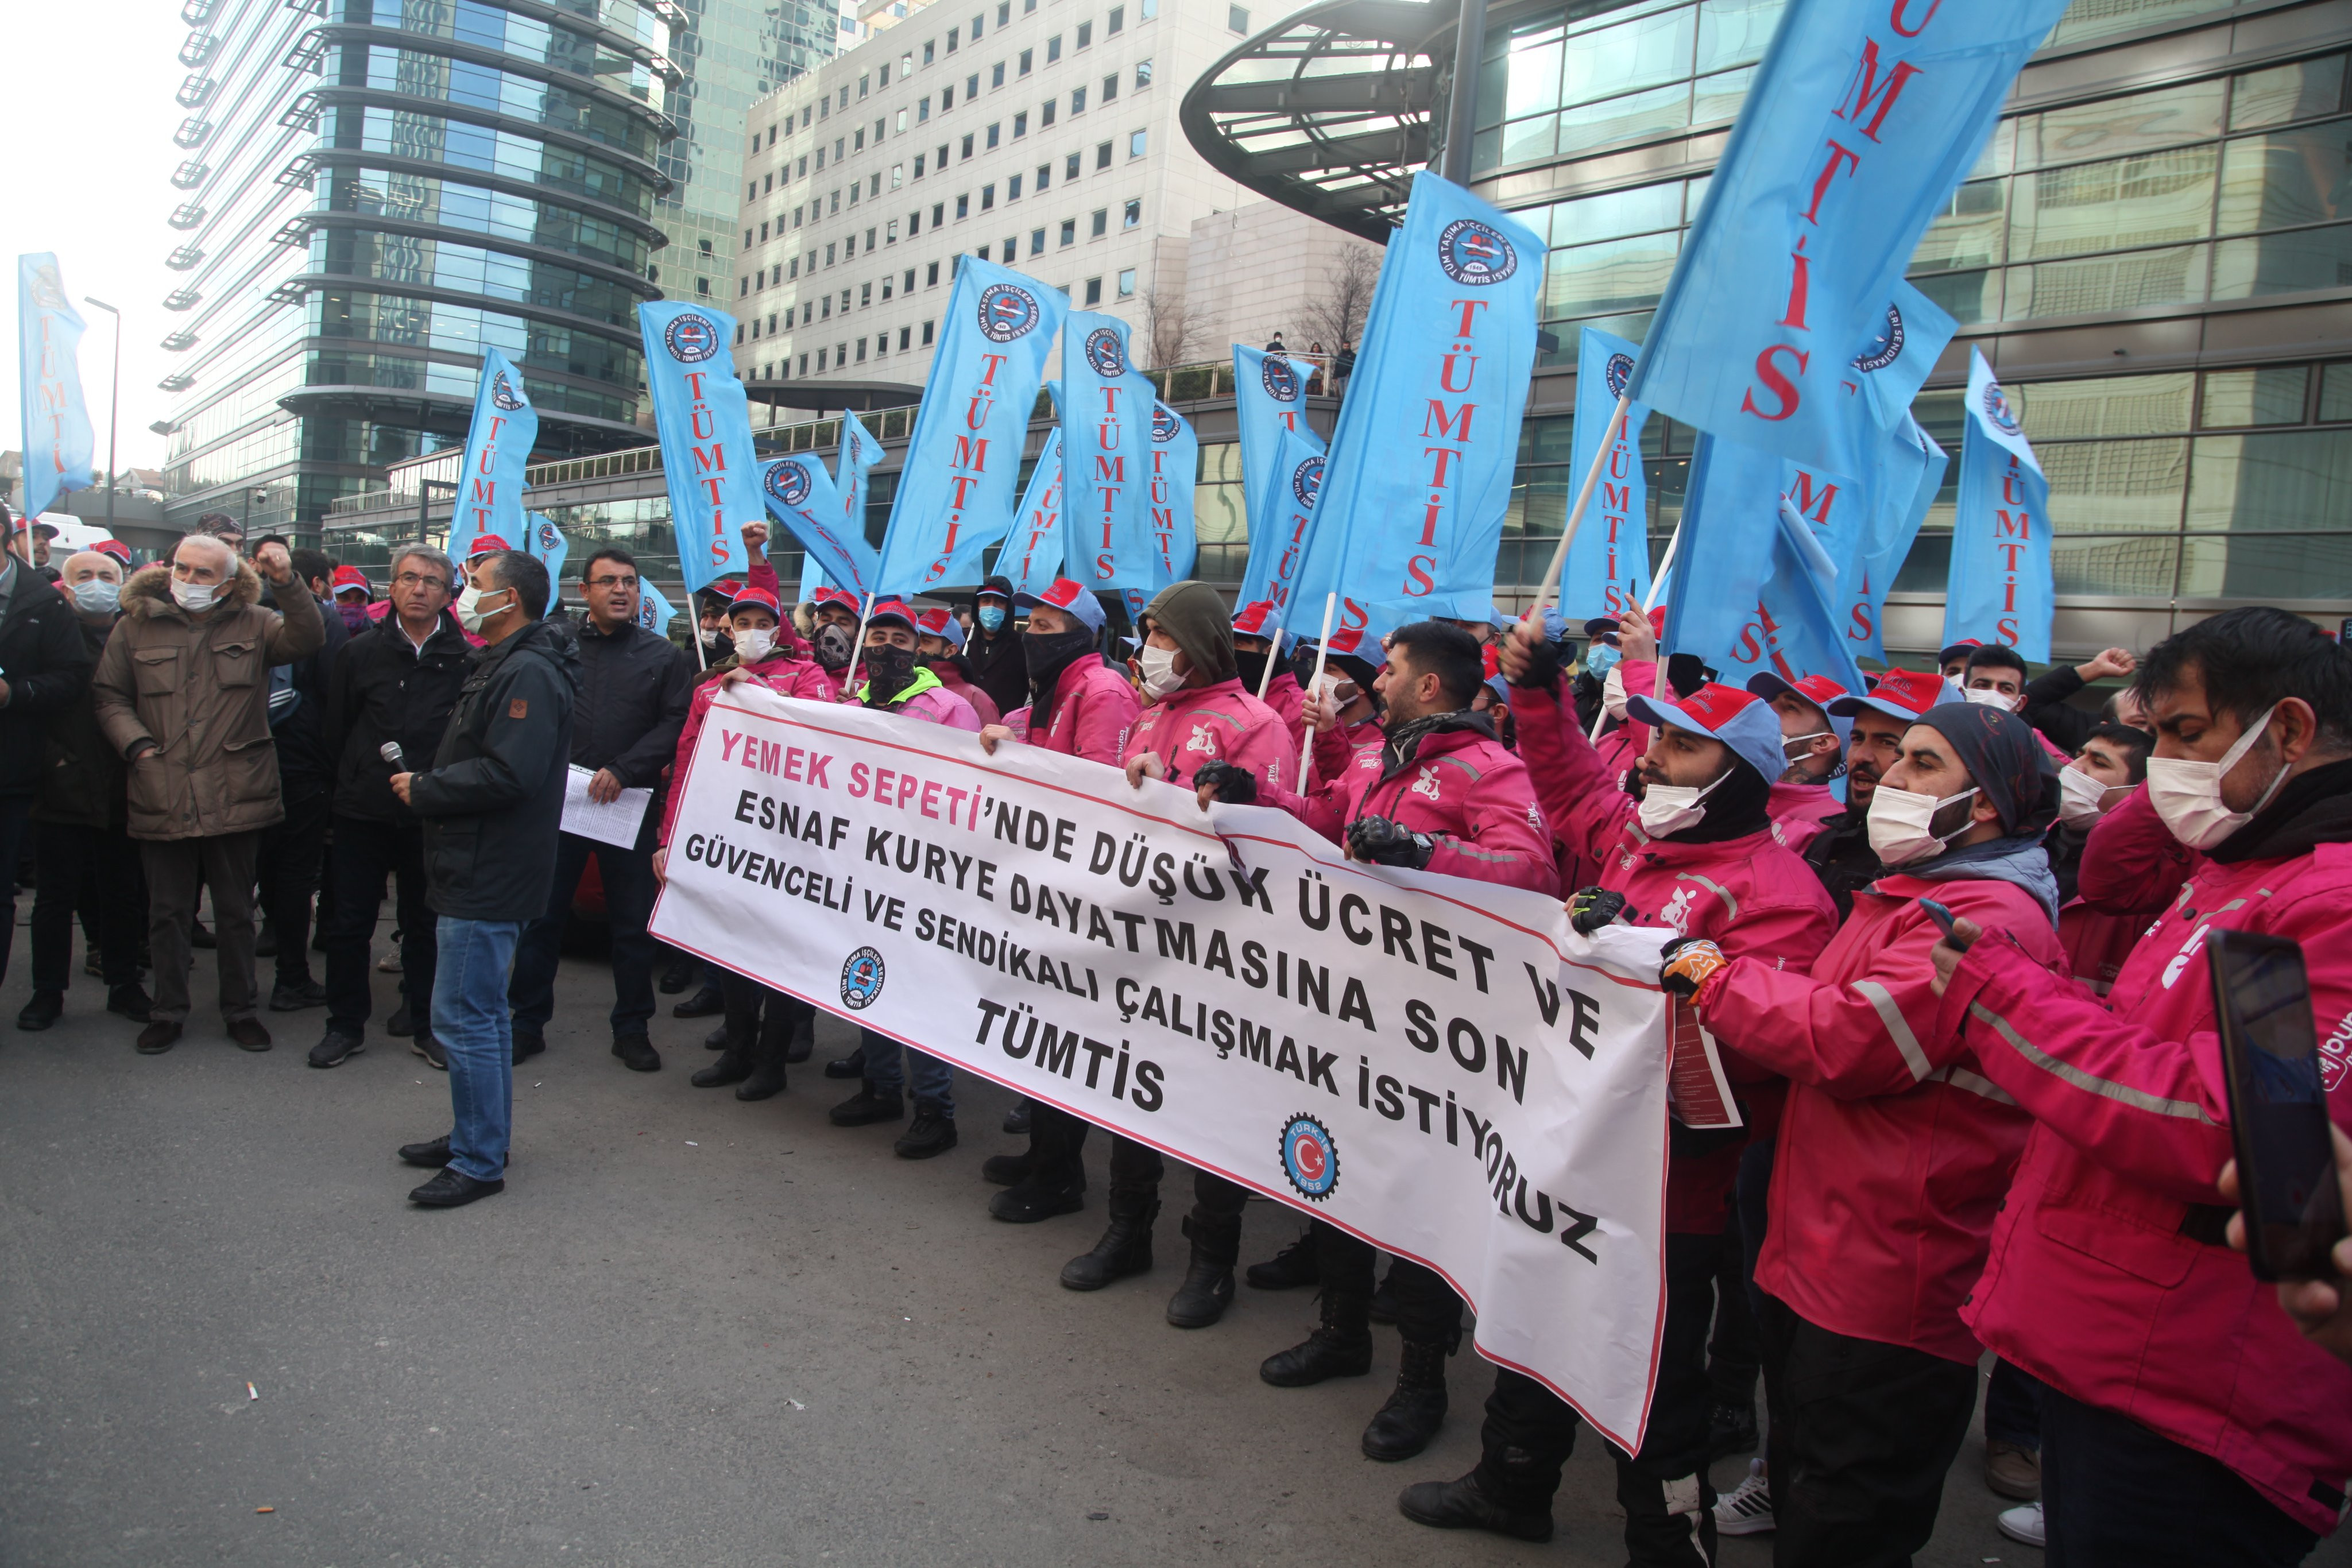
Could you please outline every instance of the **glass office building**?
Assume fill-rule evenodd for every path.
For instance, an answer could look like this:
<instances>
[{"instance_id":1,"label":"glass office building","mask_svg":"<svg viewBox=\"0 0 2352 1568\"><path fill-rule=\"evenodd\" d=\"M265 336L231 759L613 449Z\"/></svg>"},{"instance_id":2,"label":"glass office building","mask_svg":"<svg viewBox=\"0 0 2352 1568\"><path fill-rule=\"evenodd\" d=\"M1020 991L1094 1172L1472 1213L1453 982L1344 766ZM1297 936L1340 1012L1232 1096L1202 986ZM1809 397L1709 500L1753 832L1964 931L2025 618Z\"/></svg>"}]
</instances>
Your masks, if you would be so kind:
<instances>
[{"instance_id":1,"label":"glass office building","mask_svg":"<svg viewBox=\"0 0 2352 1568\"><path fill-rule=\"evenodd\" d=\"M187 236L170 262L186 279L165 304L184 314L166 345L184 356L163 385L186 395L173 422L167 481L175 524L212 508L311 533L334 498L383 484L383 465L464 437L485 347L515 360L541 416L541 453L588 453L643 444L636 304L665 296L714 298L731 269L740 120L748 102L835 48L838 10L709 0L187 0L179 187L187 193L172 224Z\"/></svg>"}]
</instances>

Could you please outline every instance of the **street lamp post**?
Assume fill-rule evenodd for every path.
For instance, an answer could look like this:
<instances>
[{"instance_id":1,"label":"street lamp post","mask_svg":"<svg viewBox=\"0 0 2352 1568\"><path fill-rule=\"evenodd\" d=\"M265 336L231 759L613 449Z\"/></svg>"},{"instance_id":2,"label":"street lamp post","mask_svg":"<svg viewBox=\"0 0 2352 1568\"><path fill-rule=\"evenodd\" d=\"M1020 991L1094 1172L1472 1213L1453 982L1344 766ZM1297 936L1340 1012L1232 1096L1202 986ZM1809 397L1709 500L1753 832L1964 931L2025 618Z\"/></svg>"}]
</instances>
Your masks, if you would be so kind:
<instances>
[{"instance_id":1,"label":"street lamp post","mask_svg":"<svg viewBox=\"0 0 2352 1568\"><path fill-rule=\"evenodd\" d=\"M106 525L110 537L114 534L117 480L117 429L119 419L120 369L122 325L121 314L118 308L94 298L85 296L85 302L107 312L114 319L112 375L110 394L109 458L106 489Z\"/></svg>"}]
</instances>

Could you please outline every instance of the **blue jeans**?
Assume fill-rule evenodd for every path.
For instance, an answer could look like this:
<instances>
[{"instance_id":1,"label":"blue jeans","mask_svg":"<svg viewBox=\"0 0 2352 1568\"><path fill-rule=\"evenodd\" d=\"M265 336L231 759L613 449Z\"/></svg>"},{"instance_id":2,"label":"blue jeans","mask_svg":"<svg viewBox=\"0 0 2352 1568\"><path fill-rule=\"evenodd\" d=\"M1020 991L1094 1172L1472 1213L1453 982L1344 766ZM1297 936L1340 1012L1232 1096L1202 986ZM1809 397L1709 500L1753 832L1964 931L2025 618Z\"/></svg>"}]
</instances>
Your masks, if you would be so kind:
<instances>
[{"instance_id":1,"label":"blue jeans","mask_svg":"<svg viewBox=\"0 0 2352 1568\"><path fill-rule=\"evenodd\" d=\"M517 921L478 921L443 916L437 920L437 957L431 1004L432 1026L446 1054L453 1113L451 1167L483 1182L501 1178L511 1131L512 1040L507 997L509 971L523 923Z\"/></svg>"},{"instance_id":2,"label":"blue jeans","mask_svg":"<svg viewBox=\"0 0 2352 1568\"><path fill-rule=\"evenodd\" d=\"M927 1108L952 1120L951 1067L940 1059L911 1047L906 1047L907 1071L913 1079L913 1097L919 1108ZM895 1094L902 1090L901 1043L886 1035L861 1030L865 1081L877 1091Z\"/></svg>"}]
</instances>

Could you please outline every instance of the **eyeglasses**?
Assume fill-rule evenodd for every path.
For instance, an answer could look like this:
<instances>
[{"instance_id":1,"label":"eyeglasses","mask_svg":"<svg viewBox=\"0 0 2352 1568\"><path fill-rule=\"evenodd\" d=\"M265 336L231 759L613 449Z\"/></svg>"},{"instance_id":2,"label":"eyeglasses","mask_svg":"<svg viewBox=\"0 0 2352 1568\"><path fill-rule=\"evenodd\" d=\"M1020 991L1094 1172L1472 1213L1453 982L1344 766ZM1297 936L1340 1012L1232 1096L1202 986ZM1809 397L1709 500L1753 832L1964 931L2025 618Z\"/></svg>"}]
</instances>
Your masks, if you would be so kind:
<instances>
[{"instance_id":1,"label":"eyeglasses","mask_svg":"<svg viewBox=\"0 0 2352 1568\"><path fill-rule=\"evenodd\" d=\"M403 572L393 579L395 586L413 589L421 586L426 586L446 591L448 584L438 577L412 572Z\"/></svg>"},{"instance_id":2,"label":"eyeglasses","mask_svg":"<svg viewBox=\"0 0 2352 1568\"><path fill-rule=\"evenodd\" d=\"M586 586L593 589L608 589L616 586L632 590L638 586L639 579L635 575L620 577L607 575L588 580Z\"/></svg>"}]
</instances>

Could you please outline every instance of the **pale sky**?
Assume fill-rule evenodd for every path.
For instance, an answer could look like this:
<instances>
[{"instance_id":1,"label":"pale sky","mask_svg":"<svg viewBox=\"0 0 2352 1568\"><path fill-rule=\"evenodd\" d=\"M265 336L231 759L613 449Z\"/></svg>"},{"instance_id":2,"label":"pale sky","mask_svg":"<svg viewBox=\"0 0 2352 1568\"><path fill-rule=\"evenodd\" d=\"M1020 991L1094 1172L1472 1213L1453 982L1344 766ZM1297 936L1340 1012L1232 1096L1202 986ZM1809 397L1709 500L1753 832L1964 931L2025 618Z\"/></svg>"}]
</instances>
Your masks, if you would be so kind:
<instances>
[{"instance_id":1,"label":"pale sky","mask_svg":"<svg viewBox=\"0 0 2352 1568\"><path fill-rule=\"evenodd\" d=\"M0 447L21 447L16 256L27 252L54 251L70 295L89 326L79 350L82 383L96 434L93 466L105 467L113 319L81 301L93 295L124 312L119 465L160 467L166 444L146 427L168 415L174 398L155 386L185 355L169 354L157 345L186 318L164 310L160 301L182 281L163 261L183 238L164 220L184 197L168 178L186 154L170 137L187 113L172 96L188 72L173 57L190 30L180 19L178 0L79 0L46 5L0 3L0 59L12 60L5 134L0 139L0 258L4 258L9 371L0 377Z\"/></svg>"}]
</instances>

